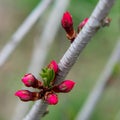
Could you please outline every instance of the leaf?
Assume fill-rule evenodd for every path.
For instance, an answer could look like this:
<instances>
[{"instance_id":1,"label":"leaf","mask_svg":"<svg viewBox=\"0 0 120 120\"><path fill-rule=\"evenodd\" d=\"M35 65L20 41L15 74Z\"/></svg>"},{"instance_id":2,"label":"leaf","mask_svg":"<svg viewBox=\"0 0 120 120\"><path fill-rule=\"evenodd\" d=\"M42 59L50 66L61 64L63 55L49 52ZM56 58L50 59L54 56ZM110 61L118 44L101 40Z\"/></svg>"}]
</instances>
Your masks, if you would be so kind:
<instances>
[{"instance_id":1,"label":"leaf","mask_svg":"<svg viewBox=\"0 0 120 120\"><path fill-rule=\"evenodd\" d=\"M53 81L55 77L55 73L53 69L47 68L43 68L40 74L41 78L43 79L44 85L49 87L51 82Z\"/></svg>"},{"instance_id":2,"label":"leaf","mask_svg":"<svg viewBox=\"0 0 120 120\"><path fill-rule=\"evenodd\" d=\"M53 69L51 69L47 72L49 72L49 79L51 83L53 81L55 77L55 73Z\"/></svg>"},{"instance_id":3,"label":"leaf","mask_svg":"<svg viewBox=\"0 0 120 120\"><path fill-rule=\"evenodd\" d=\"M49 86L47 81L48 81L46 77L44 77L43 80L44 87L45 85L46 87Z\"/></svg>"}]
</instances>

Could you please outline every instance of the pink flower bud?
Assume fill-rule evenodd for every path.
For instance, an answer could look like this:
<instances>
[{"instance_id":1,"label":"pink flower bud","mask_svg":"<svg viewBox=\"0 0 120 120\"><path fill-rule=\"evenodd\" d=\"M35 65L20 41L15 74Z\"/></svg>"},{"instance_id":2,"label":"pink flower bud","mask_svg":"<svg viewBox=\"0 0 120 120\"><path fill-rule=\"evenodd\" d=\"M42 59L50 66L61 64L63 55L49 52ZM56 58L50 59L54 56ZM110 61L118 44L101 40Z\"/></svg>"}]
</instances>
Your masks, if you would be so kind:
<instances>
[{"instance_id":1,"label":"pink flower bud","mask_svg":"<svg viewBox=\"0 0 120 120\"><path fill-rule=\"evenodd\" d=\"M56 74L58 70L58 63L57 65L56 61L52 60L48 66L48 68L53 69Z\"/></svg>"},{"instance_id":2,"label":"pink flower bud","mask_svg":"<svg viewBox=\"0 0 120 120\"><path fill-rule=\"evenodd\" d=\"M58 102L58 98L56 94L52 93L48 93L46 96L45 100L46 100L48 104L52 105L56 105Z\"/></svg>"},{"instance_id":3,"label":"pink flower bud","mask_svg":"<svg viewBox=\"0 0 120 120\"><path fill-rule=\"evenodd\" d=\"M75 82L71 80L66 80L62 82L59 84L59 85L52 89L56 92L61 92L66 93L71 91L75 84Z\"/></svg>"},{"instance_id":4,"label":"pink flower bud","mask_svg":"<svg viewBox=\"0 0 120 120\"><path fill-rule=\"evenodd\" d=\"M23 82L25 86L30 87L36 86L34 85L37 83L37 79L30 73L27 74L26 73L22 79L22 83Z\"/></svg>"},{"instance_id":5,"label":"pink flower bud","mask_svg":"<svg viewBox=\"0 0 120 120\"><path fill-rule=\"evenodd\" d=\"M72 29L73 31L73 23L71 14L67 11L67 12L64 13L61 21L62 26L66 31L68 34Z\"/></svg>"},{"instance_id":6,"label":"pink flower bud","mask_svg":"<svg viewBox=\"0 0 120 120\"><path fill-rule=\"evenodd\" d=\"M17 96L23 101L29 101L33 99L32 92L28 91L29 90L18 90L15 94L15 96Z\"/></svg>"},{"instance_id":7,"label":"pink flower bud","mask_svg":"<svg viewBox=\"0 0 120 120\"><path fill-rule=\"evenodd\" d=\"M79 25L78 28L78 32L81 30L88 21L89 18L85 18Z\"/></svg>"}]
</instances>

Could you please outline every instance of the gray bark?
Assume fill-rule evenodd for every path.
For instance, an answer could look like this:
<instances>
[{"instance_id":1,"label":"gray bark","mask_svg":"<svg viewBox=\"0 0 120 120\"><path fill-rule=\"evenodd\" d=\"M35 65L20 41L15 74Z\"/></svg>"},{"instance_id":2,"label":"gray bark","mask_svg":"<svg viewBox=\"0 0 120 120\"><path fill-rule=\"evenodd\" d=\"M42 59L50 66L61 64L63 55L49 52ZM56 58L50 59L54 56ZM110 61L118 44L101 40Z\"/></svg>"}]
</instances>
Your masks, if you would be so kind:
<instances>
[{"instance_id":1,"label":"gray bark","mask_svg":"<svg viewBox=\"0 0 120 120\"><path fill-rule=\"evenodd\" d=\"M20 42L22 41L24 37L30 30L37 21L39 19L46 9L51 2L53 0L42 0L42 3L41 1L35 9L34 9L32 13L30 13L30 14L22 24L13 35L9 41L0 52L0 67L6 62L8 58L12 53Z\"/></svg>"}]
</instances>

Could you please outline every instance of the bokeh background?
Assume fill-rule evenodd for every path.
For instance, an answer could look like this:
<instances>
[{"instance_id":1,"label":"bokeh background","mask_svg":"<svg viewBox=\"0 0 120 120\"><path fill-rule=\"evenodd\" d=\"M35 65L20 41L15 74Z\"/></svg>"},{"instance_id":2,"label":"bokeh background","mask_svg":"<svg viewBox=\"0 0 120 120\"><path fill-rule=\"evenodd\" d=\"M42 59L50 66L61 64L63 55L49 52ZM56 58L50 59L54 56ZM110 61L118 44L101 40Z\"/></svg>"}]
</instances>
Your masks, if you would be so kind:
<instances>
[{"instance_id":1,"label":"bokeh background","mask_svg":"<svg viewBox=\"0 0 120 120\"><path fill-rule=\"evenodd\" d=\"M78 112L82 107L89 93L92 89L100 74L108 60L115 45L118 39L120 39L120 1L117 0L109 15L110 18L112 18L112 21L109 27L106 27L102 29L93 37L91 42L87 46L82 53L78 59L78 60L69 73L67 77L68 79L72 79L76 81L76 85L74 89L68 94L59 94L59 103L55 106L49 106L50 111L48 115L42 119L45 120L74 120ZM46 24L43 19L48 19L47 16L50 12L51 7L46 12L43 16L35 25L32 29L26 36L6 62L0 69L0 120L9 120L12 116L16 106L18 98L15 97L14 94L15 91L21 88L22 84L21 82L21 78L26 72L30 62L35 36L42 33L43 24ZM21 24L27 16L39 2L39 0L0 0L0 50L2 50L3 46L8 42L11 36ZM94 110L90 120L120 120L120 74L116 74L118 75L110 83L106 88ZM98 0L71 0L69 6L66 10L70 11L73 17L74 23L75 28L77 29L78 24L86 17L90 16ZM48 64L50 60L54 59L58 62L68 48L70 44L66 37L65 38L65 33L61 26L58 33L46 59L45 63Z\"/></svg>"}]
</instances>

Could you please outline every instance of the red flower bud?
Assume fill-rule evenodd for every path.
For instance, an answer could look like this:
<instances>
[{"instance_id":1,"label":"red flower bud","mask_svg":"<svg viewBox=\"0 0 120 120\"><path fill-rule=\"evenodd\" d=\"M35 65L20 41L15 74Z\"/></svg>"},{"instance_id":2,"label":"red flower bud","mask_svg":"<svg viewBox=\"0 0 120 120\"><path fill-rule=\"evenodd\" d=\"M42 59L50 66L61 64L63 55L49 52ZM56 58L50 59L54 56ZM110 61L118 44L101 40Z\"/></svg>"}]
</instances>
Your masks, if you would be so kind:
<instances>
[{"instance_id":1,"label":"red flower bud","mask_svg":"<svg viewBox=\"0 0 120 120\"><path fill-rule=\"evenodd\" d=\"M23 82L25 86L30 87L37 88L41 88L42 86L42 82L38 80L34 77L35 76L30 73L27 74L26 73L22 79L22 83Z\"/></svg>"},{"instance_id":2,"label":"red flower bud","mask_svg":"<svg viewBox=\"0 0 120 120\"><path fill-rule=\"evenodd\" d=\"M30 73L27 74L26 73L22 79L22 82L26 85L24 86L30 87L34 85L35 83L36 85L37 79Z\"/></svg>"},{"instance_id":3,"label":"red flower bud","mask_svg":"<svg viewBox=\"0 0 120 120\"><path fill-rule=\"evenodd\" d=\"M76 37L77 36L76 32L73 27L73 22L71 14L67 11L67 12L64 13L61 21L62 27L64 28L66 32L66 36L71 42L72 43Z\"/></svg>"},{"instance_id":4,"label":"red flower bud","mask_svg":"<svg viewBox=\"0 0 120 120\"><path fill-rule=\"evenodd\" d=\"M58 70L58 63L57 65L56 61L52 60L48 66L48 68L53 69L53 70L56 74Z\"/></svg>"},{"instance_id":5,"label":"red flower bud","mask_svg":"<svg viewBox=\"0 0 120 120\"><path fill-rule=\"evenodd\" d=\"M31 92L27 90L20 90L16 92L15 95L16 96L17 96L23 101L29 101L33 99L32 92Z\"/></svg>"},{"instance_id":6,"label":"red flower bud","mask_svg":"<svg viewBox=\"0 0 120 120\"><path fill-rule=\"evenodd\" d=\"M62 82L57 86L52 89L56 92L61 92L66 93L71 91L75 84L75 82L70 80L66 80Z\"/></svg>"},{"instance_id":7,"label":"red flower bud","mask_svg":"<svg viewBox=\"0 0 120 120\"><path fill-rule=\"evenodd\" d=\"M52 105L56 105L58 102L58 98L56 94L52 93L48 93L45 98L45 100L46 100L48 104Z\"/></svg>"},{"instance_id":8,"label":"red flower bud","mask_svg":"<svg viewBox=\"0 0 120 120\"><path fill-rule=\"evenodd\" d=\"M89 18L85 18L79 25L78 28L78 32L81 30L88 21Z\"/></svg>"},{"instance_id":9,"label":"red flower bud","mask_svg":"<svg viewBox=\"0 0 120 120\"><path fill-rule=\"evenodd\" d=\"M64 13L61 21L62 26L66 31L68 34L72 29L73 31L73 23L71 14L67 11L67 12Z\"/></svg>"}]
</instances>

